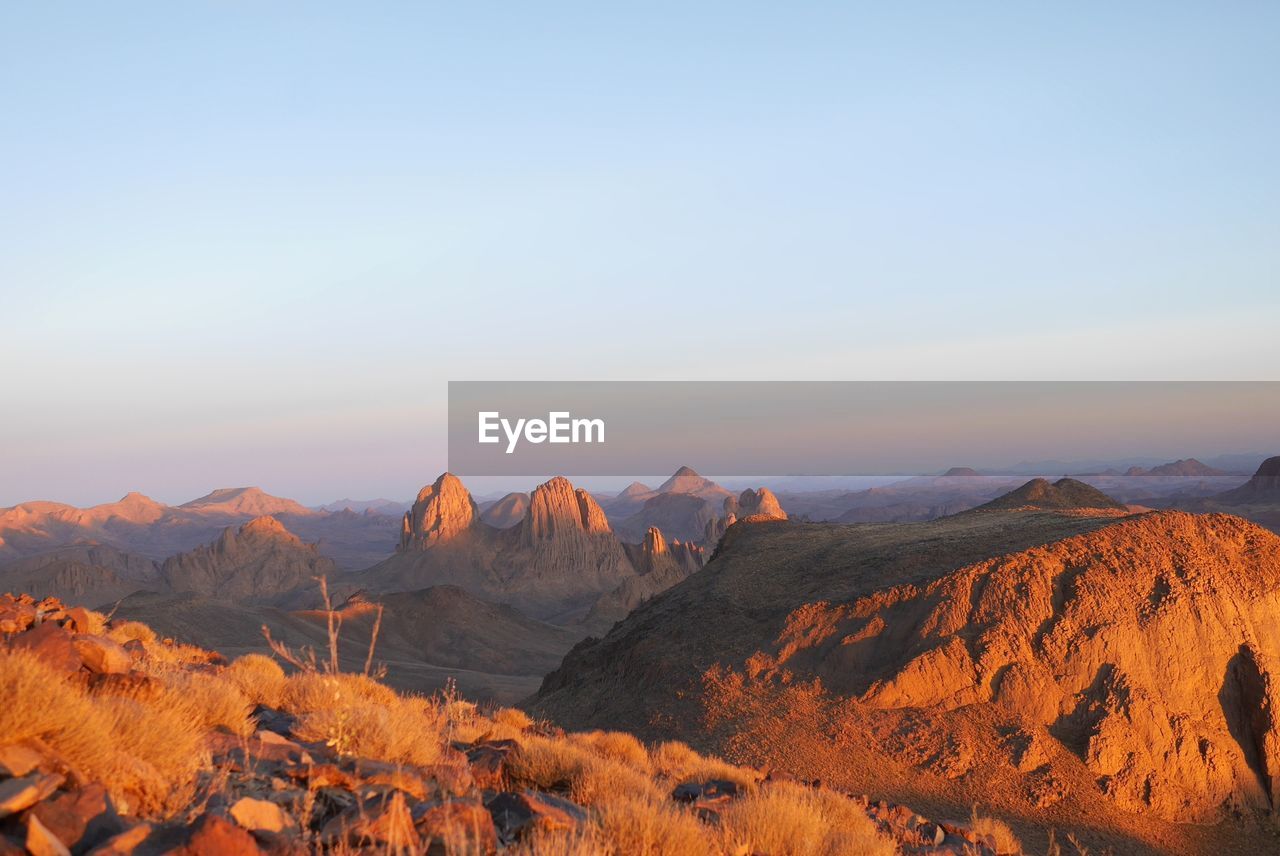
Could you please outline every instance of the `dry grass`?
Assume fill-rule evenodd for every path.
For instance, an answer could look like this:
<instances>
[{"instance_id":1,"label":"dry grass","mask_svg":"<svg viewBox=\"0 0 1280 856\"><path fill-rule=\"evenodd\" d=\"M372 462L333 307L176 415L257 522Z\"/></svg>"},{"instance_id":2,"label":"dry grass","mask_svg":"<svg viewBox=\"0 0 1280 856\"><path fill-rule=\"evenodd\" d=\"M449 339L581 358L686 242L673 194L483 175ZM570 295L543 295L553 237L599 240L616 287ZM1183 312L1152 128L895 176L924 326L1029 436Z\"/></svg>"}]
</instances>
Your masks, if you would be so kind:
<instances>
[{"instance_id":1,"label":"dry grass","mask_svg":"<svg viewBox=\"0 0 1280 856\"><path fill-rule=\"evenodd\" d=\"M695 856L718 853L712 838L712 831L688 811L673 805L669 801L648 799L622 791L599 805L596 811L602 839L615 853L639 856Z\"/></svg>"},{"instance_id":2,"label":"dry grass","mask_svg":"<svg viewBox=\"0 0 1280 856\"><path fill-rule=\"evenodd\" d=\"M52 747L67 764L89 778L103 783L116 801L129 809L146 813L167 814L186 804L193 794L196 773L205 763L201 723L191 717L191 707L171 704L167 692L153 702L115 695L90 696L80 687L27 651L0 651L0 686L4 687L7 702L0 706L0 732L10 742L36 739Z\"/></svg>"},{"instance_id":3,"label":"dry grass","mask_svg":"<svg viewBox=\"0 0 1280 856\"><path fill-rule=\"evenodd\" d=\"M513 783L546 790L567 790L596 757L589 750L565 740L533 735L529 735L507 759L507 772Z\"/></svg>"},{"instance_id":4,"label":"dry grass","mask_svg":"<svg viewBox=\"0 0 1280 856\"><path fill-rule=\"evenodd\" d=\"M653 770L648 752L640 741L633 735L621 732L609 732L596 730L568 735L569 740L602 757L615 759L647 774Z\"/></svg>"},{"instance_id":5,"label":"dry grass","mask_svg":"<svg viewBox=\"0 0 1280 856\"><path fill-rule=\"evenodd\" d=\"M136 640L148 644L157 643L157 637L154 631L147 625L140 622L126 620L113 622L112 626L106 635L114 641L122 645L129 641Z\"/></svg>"},{"instance_id":6,"label":"dry grass","mask_svg":"<svg viewBox=\"0 0 1280 856\"><path fill-rule=\"evenodd\" d=\"M788 783L775 783L733 802L723 814L721 828L725 849L731 852L767 853L771 856L890 856L898 851L893 841L880 835L862 808L839 794Z\"/></svg>"},{"instance_id":7,"label":"dry grass","mask_svg":"<svg viewBox=\"0 0 1280 856\"><path fill-rule=\"evenodd\" d=\"M281 695L281 707L290 713L299 714L353 707L363 704L393 706L400 700L395 691L371 678L353 674L330 674L315 672L303 672L287 677Z\"/></svg>"},{"instance_id":8,"label":"dry grass","mask_svg":"<svg viewBox=\"0 0 1280 856\"><path fill-rule=\"evenodd\" d=\"M561 831L539 830L528 836L518 844L503 851L506 856L625 856L622 852L609 848L595 827L588 826L575 831Z\"/></svg>"},{"instance_id":9,"label":"dry grass","mask_svg":"<svg viewBox=\"0 0 1280 856\"><path fill-rule=\"evenodd\" d=\"M323 742L339 753L389 762L419 765L433 764L441 759L445 746L443 722L438 709L427 700L410 697L400 698L392 694L390 704L361 699L343 699L340 691L329 706L302 713L294 733L303 740ZM328 681L338 676L323 676Z\"/></svg>"},{"instance_id":10,"label":"dry grass","mask_svg":"<svg viewBox=\"0 0 1280 856\"><path fill-rule=\"evenodd\" d=\"M980 816L976 804L972 811L970 824L973 831L981 835L989 836L994 844L998 854L1007 854L1022 853L1021 843L1010 827L1003 822L992 818Z\"/></svg>"},{"instance_id":11,"label":"dry grass","mask_svg":"<svg viewBox=\"0 0 1280 856\"><path fill-rule=\"evenodd\" d=\"M701 755L685 744L677 741L669 741L656 745L649 754L651 768L655 776L672 784L689 781L704 782L711 780L730 781L749 791L759 782L760 776L757 771L733 765L715 758L709 758Z\"/></svg>"},{"instance_id":12,"label":"dry grass","mask_svg":"<svg viewBox=\"0 0 1280 856\"><path fill-rule=\"evenodd\" d=\"M238 658L227 667L225 674L251 702L273 708L280 708L283 696L286 682L284 670L276 661L262 654L248 654Z\"/></svg>"},{"instance_id":13,"label":"dry grass","mask_svg":"<svg viewBox=\"0 0 1280 856\"><path fill-rule=\"evenodd\" d=\"M494 712L490 717L494 724L505 729L510 729L521 733L527 730L533 725L533 721L524 711L514 708L501 708Z\"/></svg>"},{"instance_id":14,"label":"dry grass","mask_svg":"<svg viewBox=\"0 0 1280 856\"><path fill-rule=\"evenodd\" d=\"M236 684L220 675L177 671L159 674L159 678L169 690L168 702L175 707L187 710L192 718L207 730L224 729L238 736L249 736L257 728L251 717L252 704Z\"/></svg>"},{"instance_id":15,"label":"dry grass","mask_svg":"<svg viewBox=\"0 0 1280 856\"><path fill-rule=\"evenodd\" d=\"M569 786L570 796L577 803L587 806L596 806L606 804L621 794L658 803L669 799L669 791L665 790L646 774L614 758L593 756L575 771Z\"/></svg>"}]
</instances>

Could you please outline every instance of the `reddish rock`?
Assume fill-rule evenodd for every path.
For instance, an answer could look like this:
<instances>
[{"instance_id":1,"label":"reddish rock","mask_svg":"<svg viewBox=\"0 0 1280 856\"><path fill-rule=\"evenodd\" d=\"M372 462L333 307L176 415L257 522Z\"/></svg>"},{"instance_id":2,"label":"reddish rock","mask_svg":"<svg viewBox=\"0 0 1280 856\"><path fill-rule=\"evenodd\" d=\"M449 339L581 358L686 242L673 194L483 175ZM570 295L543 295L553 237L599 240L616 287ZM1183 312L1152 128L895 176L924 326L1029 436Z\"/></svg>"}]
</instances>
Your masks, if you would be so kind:
<instances>
[{"instance_id":1,"label":"reddish rock","mask_svg":"<svg viewBox=\"0 0 1280 856\"><path fill-rule=\"evenodd\" d=\"M536 829L549 830L572 830L586 821L587 815L583 809L570 801L549 794L526 789L519 793L499 793L485 803L501 838L507 843L523 837Z\"/></svg>"},{"instance_id":2,"label":"reddish rock","mask_svg":"<svg viewBox=\"0 0 1280 856\"><path fill-rule=\"evenodd\" d=\"M63 780L63 776L54 774L44 775L37 773L19 778L10 779L0 782L0 818L7 817L27 809L54 792Z\"/></svg>"},{"instance_id":3,"label":"reddish rock","mask_svg":"<svg viewBox=\"0 0 1280 856\"><path fill-rule=\"evenodd\" d=\"M82 851L123 831L123 825L104 787L96 782L75 790L60 793L34 806L29 814L38 818L43 825L69 848Z\"/></svg>"},{"instance_id":4,"label":"reddish rock","mask_svg":"<svg viewBox=\"0 0 1280 856\"><path fill-rule=\"evenodd\" d=\"M121 645L105 637L80 633L73 638L73 645L82 660L85 667L95 674L123 674L129 672L132 666L132 657Z\"/></svg>"},{"instance_id":5,"label":"reddish rock","mask_svg":"<svg viewBox=\"0 0 1280 856\"><path fill-rule=\"evenodd\" d=\"M185 844L173 849L173 853L182 856L260 856L263 852L252 835L221 816L206 813L196 821Z\"/></svg>"},{"instance_id":6,"label":"reddish rock","mask_svg":"<svg viewBox=\"0 0 1280 856\"><path fill-rule=\"evenodd\" d=\"M83 607L74 607L66 610L66 617L68 624L67 628L75 633L84 634L92 633L91 632L89 611Z\"/></svg>"},{"instance_id":7,"label":"reddish rock","mask_svg":"<svg viewBox=\"0 0 1280 856\"><path fill-rule=\"evenodd\" d=\"M66 845L38 819L36 815L29 813L25 819L26 828L25 845L28 852L34 856L70 856L70 851Z\"/></svg>"},{"instance_id":8,"label":"reddish rock","mask_svg":"<svg viewBox=\"0 0 1280 856\"><path fill-rule=\"evenodd\" d=\"M358 846L376 845L391 850L412 849L418 847L418 837L413 818L401 792L395 791L381 805L369 804L345 812L327 823L321 834L325 837L343 840Z\"/></svg>"},{"instance_id":9,"label":"reddish rock","mask_svg":"<svg viewBox=\"0 0 1280 856\"><path fill-rule=\"evenodd\" d=\"M495 853L498 845L497 832L491 815L481 802L473 800L450 800L442 803L418 806L414 810L415 825L422 838L422 843L429 848L434 845L439 847L452 846L456 847L465 842L461 849L469 853Z\"/></svg>"},{"instance_id":10,"label":"reddish rock","mask_svg":"<svg viewBox=\"0 0 1280 856\"><path fill-rule=\"evenodd\" d=\"M108 839L101 844L88 851L87 856L129 856L151 836L152 828L149 824L140 823Z\"/></svg>"},{"instance_id":11,"label":"reddish rock","mask_svg":"<svg viewBox=\"0 0 1280 856\"><path fill-rule=\"evenodd\" d=\"M56 669L70 673L78 671L83 663L75 648L72 635L53 621L44 621L26 632L12 636L10 644L13 649L29 650Z\"/></svg>"},{"instance_id":12,"label":"reddish rock","mask_svg":"<svg viewBox=\"0 0 1280 856\"><path fill-rule=\"evenodd\" d=\"M293 826L293 820L280 806L267 800L256 799L251 797L242 797L229 807L229 813L238 825L250 831L261 831L273 833L279 833Z\"/></svg>"},{"instance_id":13,"label":"reddish rock","mask_svg":"<svg viewBox=\"0 0 1280 856\"><path fill-rule=\"evenodd\" d=\"M35 770L44 768L48 762L44 753L27 742L0 746L0 775L15 778L25 776Z\"/></svg>"},{"instance_id":14,"label":"reddish rock","mask_svg":"<svg viewBox=\"0 0 1280 856\"><path fill-rule=\"evenodd\" d=\"M36 611L33 605L22 602L10 595L5 595L0 601L0 631L7 634L24 632L32 625L36 617Z\"/></svg>"},{"instance_id":15,"label":"reddish rock","mask_svg":"<svg viewBox=\"0 0 1280 856\"><path fill-rule=\"evenodd\" d=\"M487 790L501 790L506 785L506 758L518 744L513 740L499 740L477 744L466 749L465 753L476 787Z\"/></svg>"}]
</instances>

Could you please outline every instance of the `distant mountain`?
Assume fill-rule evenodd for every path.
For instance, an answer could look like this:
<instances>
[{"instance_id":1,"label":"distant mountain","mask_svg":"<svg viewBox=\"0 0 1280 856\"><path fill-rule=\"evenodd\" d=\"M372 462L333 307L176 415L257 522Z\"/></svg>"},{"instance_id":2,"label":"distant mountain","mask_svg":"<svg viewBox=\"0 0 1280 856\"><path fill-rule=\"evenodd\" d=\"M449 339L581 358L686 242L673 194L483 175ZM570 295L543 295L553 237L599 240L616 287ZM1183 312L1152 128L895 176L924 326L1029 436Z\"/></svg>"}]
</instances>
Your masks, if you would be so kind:
<instances>
[{"instance_id":1,"label":"distant mountain","mask_svg":"<svg viewBox=\"0 0 1280 856\"><path fill-rule=\"evenodd\" d=\"M1126 506L1087 484L1070 478L1062 478L1052 484L1043 478L1037 478L996 499L977 507L975 511L1033 509L1054 510L1112 509L1117 510L1127 510Z\"/></svg>"},{"instance_id":2,"label":"distant mountain","mask_svg":"<svg viewBox=\"0 0 1280 856\"><path fill-rule=\"evenodd\" d=\"M65 547L8 562L0 570L0 591L26 592L38 597L56 597L70 604L96 606L112 602L141 589L152 588L158 584L159 566L154 560L126 553L110 546L85 544Z\"/></svg>"},{"instance_id":3,"label":"distant mountain","mask_svg":"<svg viewBox=\"0 0 1280 856\"><path fill-rule=\"evenodd\" d=\"M360 513L373 513L399 517L403 514L410 504L386 499L356 500L345 498L315 507L311 510L337 513L346 510Z\"/></svg>"},{"instance_id":4,"label":"distant mountain","mask_svg":"<svg viewBox=\"0 0 1280 856\"><path fill-rule=\"evenodd\" d=\"M1211 476L1224 476L1229 474L1209 466L1193 458L1167 463L1147 469L1139 467L1130 467L1123 475L1130 476L1206 477Z\"/></svg>"},{"instance_id":5,"label":"distant mountain","mask_svg":"<svg viewBox=\"0 0 1280 856\"><path fill-rule=\"evenodd\" d=\"M496 528L505 529L516 525L522 521L529 504L529 494L521 492L514 492L508 494L485 508L480 515L482 521Z\"/></svg>"},{"instance_id":6,"label":"distant mountain","mask_svg":"<svg viewBox=\"0 0 1280 856\"><path fill-rule=\"evenodd\" d=\"M701 476L691 468L687 466L681 466L675 473L657 488L657 493L671 493L690 494L706 499L721 500L732 495L730 491L711 480Z\"/></svg>"},{"instance_id":7,"label":"distant mountain","mask_svg":"<svg viewBox=\"0 0 1280 856\"><path fill-rule=\"evenodd\" d=\"M183 504L178 507L191 511L229 515L249 515L253 516L274 515L290 515L305 516L315 512L292 500L276 497L266 493L257 487L242 487L217 489L202 497Z\"/></svg>"},{"instance_id":8,"label":"distant mountain","mask_svg":"<svg viewBox=\"0 0 1280 856\"><path fill-rule=\"evenodd\" d=\"M211 544L168 558L160 568L160 581L171 591L196 593L228 600L267 600L303 587L312 587L316 578L335 576L336 568L332 560L321 556L314 545L305 544L272 516L263 516L237 527L229 527Z\"/></svg>"}]
</instances>

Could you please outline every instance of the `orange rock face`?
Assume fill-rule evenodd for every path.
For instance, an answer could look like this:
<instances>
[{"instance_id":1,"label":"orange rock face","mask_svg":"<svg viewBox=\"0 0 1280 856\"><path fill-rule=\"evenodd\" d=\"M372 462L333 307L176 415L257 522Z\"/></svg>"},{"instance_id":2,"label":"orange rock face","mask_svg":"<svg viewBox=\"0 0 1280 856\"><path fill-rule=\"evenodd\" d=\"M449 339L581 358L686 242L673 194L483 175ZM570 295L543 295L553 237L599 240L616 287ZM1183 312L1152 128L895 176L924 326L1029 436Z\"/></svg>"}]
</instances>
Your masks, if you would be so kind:
<instances>
[{"instance_id":1,"label":"orange rock face","mask_svg":"<svg viewBox=\"0 0 1280 856\"><path fill-rule=\"evenodd\" d=\"M406 512L403 521L400 545L400 551L428 549L432 545L450 540L468 529L479 518L477 506L460 480L447 471L439 477L435 483L421 490L411 510Z\"/></svg>"},{"instance_id":2,"label":"orange rock face","mask_svg":"<svg viewBox=\"0 0 1280 856\"><path fill-rule=\"evenodd\" d=\"M1267 810L1280 796L1271 774L1280 769L1280 579L1280 538L1239 518L1161 512L1125 521L1093 533L965 567L925 587L902 586L840 606L815 606L795 611L776 649L754 661L758 678L770 673L817 678L830 690L882 711L951 711L981 704L1033 734L1053 738L1085 763L1106 795L1122 807L1180 821L1212 820L1223 805Z\"/></svg>"}]
</instances>

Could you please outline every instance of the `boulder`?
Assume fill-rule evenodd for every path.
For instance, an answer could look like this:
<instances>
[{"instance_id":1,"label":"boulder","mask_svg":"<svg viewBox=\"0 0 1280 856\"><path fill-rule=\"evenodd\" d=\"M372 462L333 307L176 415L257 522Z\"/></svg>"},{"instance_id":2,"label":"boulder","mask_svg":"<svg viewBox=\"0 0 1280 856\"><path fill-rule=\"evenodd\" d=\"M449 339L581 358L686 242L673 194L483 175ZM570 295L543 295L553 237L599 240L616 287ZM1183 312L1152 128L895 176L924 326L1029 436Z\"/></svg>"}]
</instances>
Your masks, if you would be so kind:
<instances>
[{"instance_id":1,"label":"boulder","mask_svg":"<svg viewBox=\"0 0 1280 856\"><path fill-rule=\"evenodd\" d=\"M146 823L140 823L128 829L113 836L87 852L86 856L130 856L149 838L152 832L152 827Z\"/></svg>"},{"instance_id":2,"label":"boulder","mask_svg":"<svg viewBox=\"0 0 1280 856\"><path fill-rule=\"evenodd\" d=\"M477 787L487 790L502 790L506 781L506 759L510 752L518 746L515 740L497 740L477 744L466 749L465 754Z\"/></svg>"},{"instance_id":3,"label":"boulder","mask_svg":"<svg viewBox=\"0 0 1280 856\"><path fill-rule=\"evenodd\" d=\"M362 807L354 806L328 822L322 832L323 836L329 838L335 837L356 846L373 846L391 851L414 850L418 845L418 837L411 812L401 792L395 791L379 805L366 803Z\"/></svg>"},{"instance_id":4,"label":"boulder","mask_svg":"<svg viewBox=\"0 0 1280 856\"><path fill-rule=\"evenodd\" d=\"M464 852L490 854L496 852L498 843L497 832L491 815L482 802L475 800L447 800L441 803L421 804L412 811L416 828L421 836L423 845L429 850L433 847L460 849Z\"/></svg>"},{"instance_id":5,"label":"boulder","mask_svg":"<svg viewBox=\"0 0 1280 856\"><path fill-rule=\"evenodd\" d=\"M26 818L26 830L25 845L28 852L34 856L70 856L70 851L66 845L40 821L35 814L28 814Z\"/></svg>"},{"instance_id":6,"label":"boulder","mask_svg":"<svg viewBox=\"0 0 1280 856\"><path fill-rule=\"evenodd\" d=\"M506 792L497 794L484 803L503 842L508 843L519 839L536 830L572 830L584 823L587 818L586 812L574 803L550 794L527 789L518 793Z\"/></svg>"},{"instance_id":7,"label":"boulder","mask_svg":"<svg viewBox=\"0 0 1280 856\"><path fill-rule=\"evenodd\" d=\"M123 831L124 826L102 784L93 783L77 789L60 793L35 805L29 815L38 818L43 827L69 848L81 852Z\"/></svg>"},{"instance_id":8,"label":"boulder","mask_svg":"<svg viewBox=\"0 0 1280 856\"><path fill-rule=\"evenodd\" d=\"M54 668L69 673L77 672L82 664L81 658L74 645L72 635L53 621L45 621L25 632L13 636L10 641L11 648L29 650Z\"/></svg>"},{"instance_id":9,"label":"boulder","mask_svg":"<svg viewBox=\"0 0 1280 856\"><path fill-rule=\"evenodd\" d=\"M262 856L263 852L251 834L223 817L210 813L204 813L195 823L185 843L175 848L172 852L178 856Z\"/></svg>"},{"instance_id":10,"label":"boulder","mask_svg":"<svg viewBox=\"0 0 1280 856\"><path fill-rule=\"evenodd\" d=\"M248 797L242 797L230 806L229 813L239 826L251 831L261 831L277 833L294 826L293 819L278 805L270 801Z\"/></svg>"},{"instance_id":11,"label":"boulder","mask_svg":"<svg viewBox=\"0 0 1280 856\"><path fill-rule=\"evenodd\" d=\"M26 810L55 791L62 782L64 777L55 774L45 775L39 773L0 782L0 819Z\"/></svg>"},{"instance_id":12,"label":"boulder","mask_svg":"<svg viewBox=\"0 0 1280 856\"><path fill-rule=\"evenodd\" d=\"M123 646L105 637L81 633L73 637L73 645L82 660L85 667L95 674L125 674L131 670L133 659Z\"/></svg>"}]
</instances>

